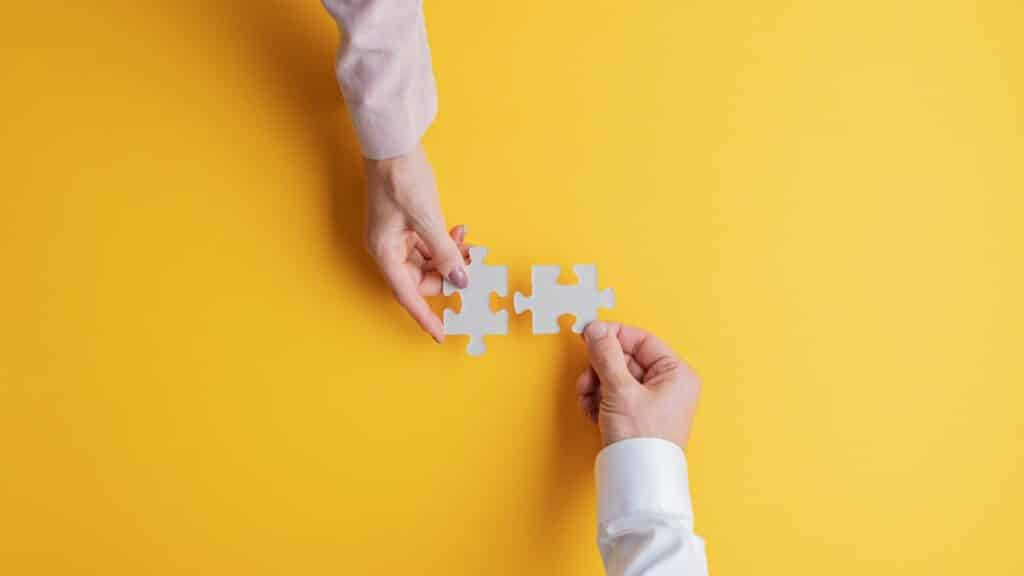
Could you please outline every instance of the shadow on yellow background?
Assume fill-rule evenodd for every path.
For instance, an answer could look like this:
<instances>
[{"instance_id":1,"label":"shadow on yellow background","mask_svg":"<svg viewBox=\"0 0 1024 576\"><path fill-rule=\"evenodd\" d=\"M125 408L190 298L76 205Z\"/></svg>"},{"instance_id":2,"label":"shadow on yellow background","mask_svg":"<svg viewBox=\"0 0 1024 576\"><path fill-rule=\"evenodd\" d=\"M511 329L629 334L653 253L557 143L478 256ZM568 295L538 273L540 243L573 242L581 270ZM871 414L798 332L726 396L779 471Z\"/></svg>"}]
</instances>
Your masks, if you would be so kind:
<instances>
[{"instance_id":1,"label":"shadow on yellow background","mask_svg":"<svg viewBox=\"0 0 1024 576\"><path fill-rule=\"evenodd\" d=\"M323 184L305 193L324 194L324 212L332 217L332 240L342 266L365 273L364 281L383 287L372 262L365 253L362 233L365 205L359 148L334 79L333 71L336 43L317 26L299 14L277 2L231 2L201 3L176 7L184 13L196 17L205 33L230 39L238 48L246 70L250 70L253 76L244 89L258 92L275 113L284 115L290 121L288 126L304 143L308 158L318 164L316 172L323 175Z\"/></svg>"},{"instance_id":2,"label":"shadow on yellow background","mask_svg":"<svg viewBox=\"0 0 1024 576\"><path fill-rule=\"evenodd\" d=\"M529 316L512 316L509 337L489 339L486 356L470 360L457 337L438 348L398 308L362 248L363 195L360 156L332 74L337 33L319 3L282 0L156 3L107 1L61 5L16 2L0 18L0 160L0 574L599 574L591 468L598 446L596 431L576 410L571 386L586 362L577 336L532 337ZM689 454L697 524L715 574L1020 574L1016 537L1024 510L1021 340L1024 89L1019 5L1007 2L646 2L427 2L427 14L442 109L426 139L450 224L469 223L470 237L511 270L509 292L529 292L529 265L597 262L600 285L616 289L617 307L606 315L655 330L695 364L706 382Z\"/></svg>"},{"instance_id":3,"label":"shadow on yellow background","mask_svg":"<svg viewBox=\"0 0 1024 576\"><path fill-rule=\"evenodd\" d=\"M228 36L238 41L248 54L244 57L257 73L250 87L273 99L273 109L291 115L293 129L300 137L309 139L308 156L319 163L324 179L321 189L327 196L324 209L332 216L330 236L342 267L364 274L361 280L383 294L388 289L365 253L362 234L365 205L359 149L332 74L324 73L333 69L335 42L325 42L320 25L312 26L274 2L221 3L214 5L200 4L196 10ZM531 528L533 544L539 552L549 545L565 514L573 512L565 505L580 488L590 481L593 458L599 447L596 437L580 417L572 384L586 365L581 346L566 346L557 357L557 363L550 372L552 381L562 384L546 402L553 406L550 425L553 431L545 446L534 447L538 452L547 454L541 462L542 495L535 503L541 522ZM509 295L518 290L529 293L531 287L521 281L510 287ZM444 305L455 306L457 298L433 303L439 316ZM520 332L528 330L527 316L514 322ZM573 319L561 318L562 333L568 333Z\"/></svg>"}]
</instances>

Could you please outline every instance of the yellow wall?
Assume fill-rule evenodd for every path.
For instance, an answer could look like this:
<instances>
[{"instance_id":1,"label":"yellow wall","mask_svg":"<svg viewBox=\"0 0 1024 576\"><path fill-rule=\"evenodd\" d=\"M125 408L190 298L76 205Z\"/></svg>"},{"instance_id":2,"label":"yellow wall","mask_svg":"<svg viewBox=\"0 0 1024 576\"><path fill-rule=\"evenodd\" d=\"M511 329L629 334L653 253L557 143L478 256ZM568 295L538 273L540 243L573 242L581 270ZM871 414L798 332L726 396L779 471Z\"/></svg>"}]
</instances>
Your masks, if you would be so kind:
<instances>
[{"instance_id":1,"label":"yellow wall","mask_svg":"<svg viewBox=\"0 0 1024 576\"><path fill-rule=\"evenodd\" d=\"M511 289L529 292L529 264L598 262L601 285L615 287L618 307L605 315L651 328L689 357L707 380L690 452L698 529L707 539L712 572L721 575L1020 574L1024 483L1024 271L1024 10L1019 2L619 1L427 2L442 113L427 138L450 223L469 222L471 240L490 246L492 261L510 265ZM581 343L571 335L532 337L527 316L512 317L510 337L490 339L486 357L468 359L461 338L436 346L399 310L361 249L361 183L353 139L332 77L333 25L315 0L184 0L165 2L5 2L0 22L0 574L596 574L591 467L596 433L574 410L571 380L584 364Z\"/></svg>"}]
</instances>

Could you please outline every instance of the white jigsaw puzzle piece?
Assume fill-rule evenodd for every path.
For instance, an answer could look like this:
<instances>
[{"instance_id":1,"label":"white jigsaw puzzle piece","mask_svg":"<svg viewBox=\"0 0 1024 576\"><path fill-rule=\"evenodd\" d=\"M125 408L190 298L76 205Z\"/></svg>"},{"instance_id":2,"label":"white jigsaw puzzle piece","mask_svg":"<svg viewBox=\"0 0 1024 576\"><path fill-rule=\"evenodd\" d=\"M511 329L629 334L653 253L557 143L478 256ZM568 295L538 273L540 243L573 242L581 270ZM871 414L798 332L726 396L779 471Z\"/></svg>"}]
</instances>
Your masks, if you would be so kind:
<instances>
[{"instance_id":1,"label":"white jigsaw puzzle piece","mask_svg":"<svg viewBox=\"0 0 1024 576\"><path fill-rule=\"evenodd\" d=\"M457 292L460 296L461 310L457 313L448 308L443 311L443 319L445 334L452 335L468 335L470 339L467 350L471 356L481 355L486 351L483 335L508 335L508 314L506 310L492 312L490 306L490 293L494 292L503 297L507 295L508 275L507 266L493 266L482 263L488 252L486 247L475 246L470 248L470 263L467 267L468 285L466 289L459 289L445 280L443 284L443 294L447 296Z\"/></svg>"},{"instance_id":2,"label":"white jigsaw puzzle piece","mask_svg":"<svg viewBox=\"0 0 1024 576\"><path fill-rule=\"evenodd\" d=\"M612 308L614 304L614 293L612 289L598 291L596 265L575 265L573 269L578 279L578 283L574 285L561 285L556 283L560 272L560 266L532 266L531 273L533 294L528 297L518 292L514 296L514 309L516 314L520 314L527 310L532 310L532 328L534 334L557 334L559 330L558 318L566 313L576 316L572 331L581 334L587 324L597 319L598 308Z\"/></svg>"}]
</instances>

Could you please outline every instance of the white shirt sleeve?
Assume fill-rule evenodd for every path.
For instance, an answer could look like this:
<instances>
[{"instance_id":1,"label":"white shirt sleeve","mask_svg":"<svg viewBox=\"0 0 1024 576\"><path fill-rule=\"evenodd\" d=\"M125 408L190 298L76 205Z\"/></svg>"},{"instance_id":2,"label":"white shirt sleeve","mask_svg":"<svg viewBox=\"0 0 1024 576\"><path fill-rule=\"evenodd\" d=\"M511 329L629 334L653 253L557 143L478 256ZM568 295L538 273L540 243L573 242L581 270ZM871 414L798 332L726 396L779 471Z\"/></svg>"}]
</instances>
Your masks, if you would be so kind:
<instances>
[{"instance_id":1,"label":"white shirt sleeve","mask_svg":"<svg viewBox=\"0 0 1024 576\"><path fill-rule=\"evenodd\" d=\"M436 115L437 107L436 89L421 0L323 0L325 6L335 19L341 31L341 41L336 63L336 75L357 133L364 156L373 159L383 159L402 155L414 149Z\"/></svg>"},{"instance_id":2,"label":"white shirt sleeve","mask_svg":"<svg viewBox=\"0 0 1024 576\"><path fill-rule=\"evenodd\" d=\"M688 484L686 457L676 444L656 438L636 438L613 443L599 452L595 466L598 498L598 543L607 574L611 576L702 576L708 573L703 539L693 533L693 516Z\"/></svg>"}]
</instances>

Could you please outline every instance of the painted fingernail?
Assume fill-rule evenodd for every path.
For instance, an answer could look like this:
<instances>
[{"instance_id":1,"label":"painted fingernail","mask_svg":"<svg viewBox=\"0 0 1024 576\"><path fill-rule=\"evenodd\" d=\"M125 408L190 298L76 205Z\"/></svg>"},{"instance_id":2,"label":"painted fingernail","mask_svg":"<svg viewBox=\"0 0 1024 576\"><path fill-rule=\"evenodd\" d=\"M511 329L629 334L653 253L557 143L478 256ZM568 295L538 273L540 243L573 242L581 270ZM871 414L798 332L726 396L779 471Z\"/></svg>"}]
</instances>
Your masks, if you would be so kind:
<instances>
[{"instance_id":1,"label":"painted fingernail","mask_svg":"<svg viewBox=\"0 0 1024 576\"><path fill-rule=\"evenodd\" d=\"M584 334L586 340L590 341L590 340L603 338L607 334L608 328L606 323L599 321L592 321L585 329Z\"/></svg>"},{"instance_id":2,"label":"painted fingernail","mask_svg":"<svg viewBox=\"0 0 1024 576\"><path fill-rule=\"evenodd\" d=\"M448 281L452 284L461 289L468 287L468 278L464 269L460 266L451 271L448 276Z\"/></svg>"}]
</instances>

